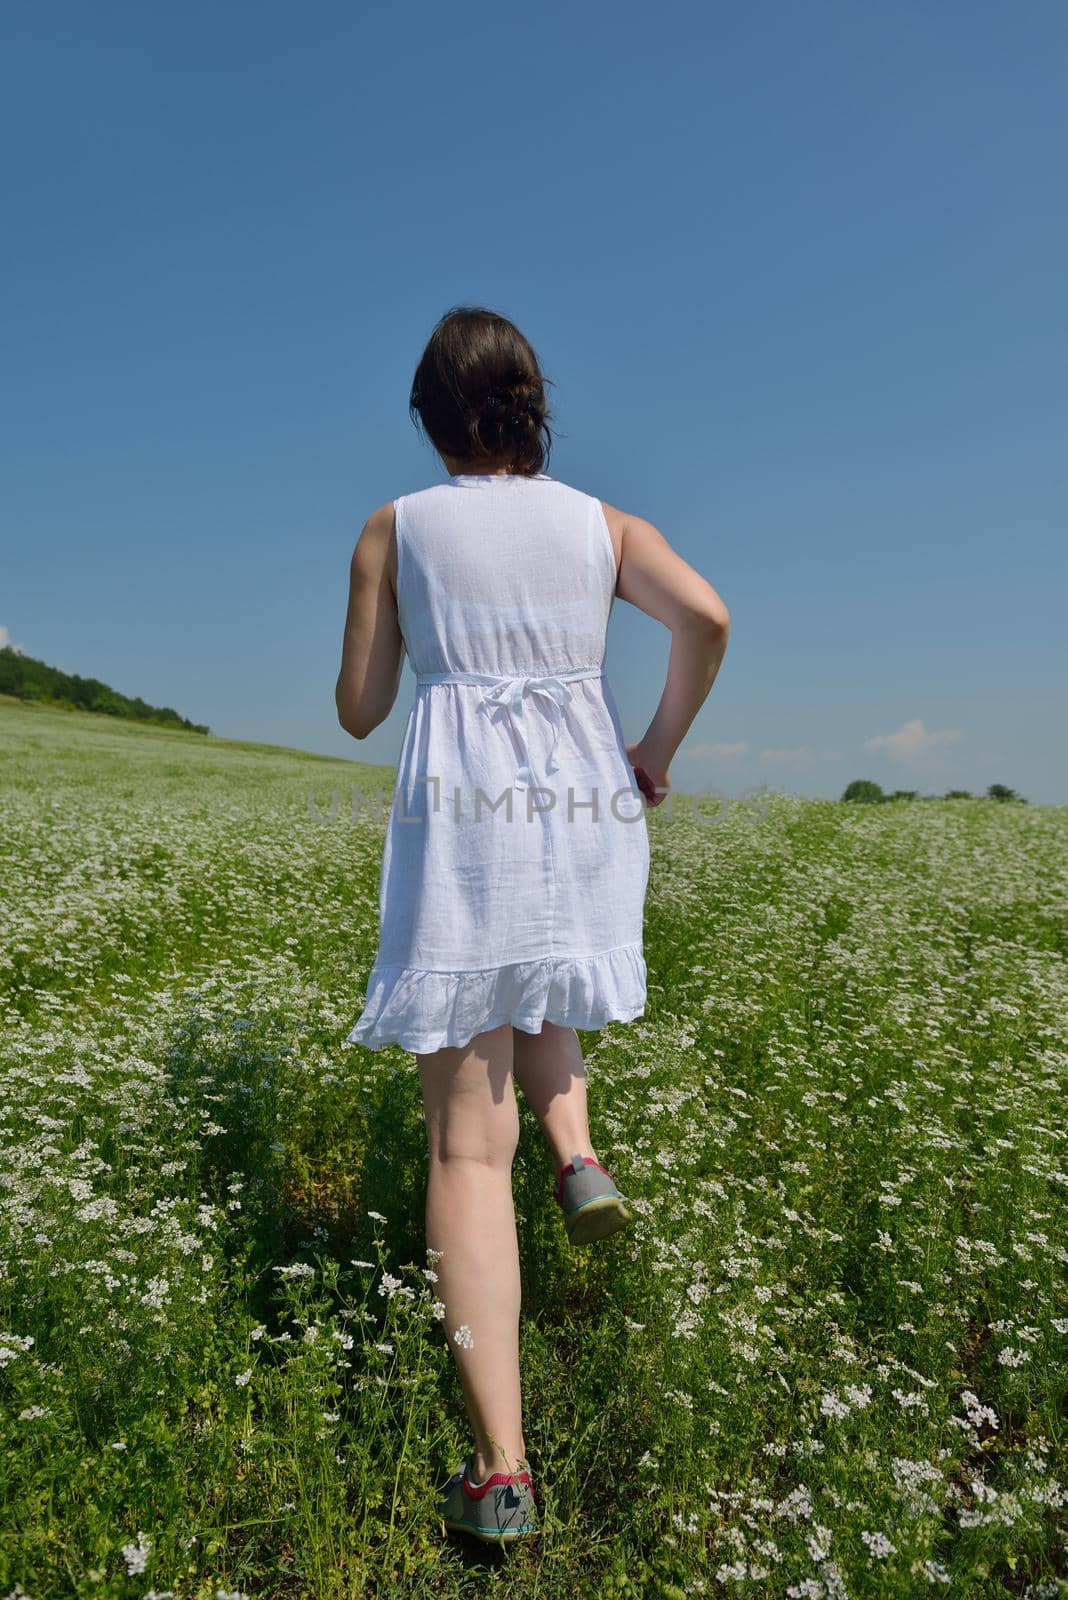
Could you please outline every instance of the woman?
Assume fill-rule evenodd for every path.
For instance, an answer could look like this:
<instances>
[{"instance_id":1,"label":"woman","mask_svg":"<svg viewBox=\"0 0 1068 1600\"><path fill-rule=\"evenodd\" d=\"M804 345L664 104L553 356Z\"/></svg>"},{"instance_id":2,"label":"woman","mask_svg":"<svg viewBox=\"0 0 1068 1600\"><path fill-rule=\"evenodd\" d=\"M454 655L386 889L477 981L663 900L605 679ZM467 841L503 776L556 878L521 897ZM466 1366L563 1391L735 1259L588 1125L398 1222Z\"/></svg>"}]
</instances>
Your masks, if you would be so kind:
<instances>
[{"instance_id":1,"label":"woman","mask_svg":"<svg viewBox=\"0 0 1068 1600\"><path fill-rule=\"evenodd\" d=\"M729 613L715 590L672 550L653 525L552 478L543 470L551 442L543 376L533 347L509 320L484 308L460 307L440 319L417 366L409 403L449 474L447 482L399 498L371 514L355 547L336 701L341 726L361 741L383 722L395 703L405 653L416 671L416 693L404 734L380 877L380 941L362 1013L348 1038L372 1049L396 1042L417 1056L428 1135L427 1241L476 1444L439 1502L445 1524L497 1542L536 1530L537 1518L522 1426L518 1341L520 1282L510 1170L520 1131L514 1079L540 1120L556 1169L555 1195L572 1244L604 1238L633 1218L590 1140L582 1053L576 1031L642 1016L647 997L641 930L650 856L643 804L658 806L670 787L669 764L713 684L728 641ZM666 686L646 735L627 747L603 665L606 627L616 595L668 626L672 636Z\"/></svg>"}]
</instances>

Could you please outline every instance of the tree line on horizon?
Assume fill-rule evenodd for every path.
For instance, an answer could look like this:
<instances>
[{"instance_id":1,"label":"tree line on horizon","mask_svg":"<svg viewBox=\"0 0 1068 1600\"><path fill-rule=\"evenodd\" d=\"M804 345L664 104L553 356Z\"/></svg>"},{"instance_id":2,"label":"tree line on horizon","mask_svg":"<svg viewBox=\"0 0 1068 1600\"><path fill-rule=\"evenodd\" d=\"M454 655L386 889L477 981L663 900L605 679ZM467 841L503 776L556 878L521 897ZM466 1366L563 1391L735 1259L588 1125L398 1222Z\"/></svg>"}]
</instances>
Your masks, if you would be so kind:
<instances>
[{"instance_id":1,"label":"tree line on horizon","mask_svg":"<svg viewBox=\"0 0 1068 1600\"><path fill-rule=\"evenodd\" d=\"M989 785L984 795L977 795L965 789L949 789L943 795L921 794L916 790L898 789L887 793L874 781L857 779L848 784L840 797L841 801L850 803L873 804L899 800L976 799L990 799L1002 802L1027 804L1026 799L1011 788L999 783Z\"/></svg>"},{"instance_id":2,"label":"tree line on horizon","mask_svg":"<svg viewBox=\"0 0 1068 1600\"><path fill-rule=\"evenodd\" d=\"M196 724L169 707L153 707L139 697L125 696L99 680L66 673L7 645L0 648L0 693L55 708L93 712L165 727L174 727L204 735L210 734L209 726Z\"/></svg>"}]
</instances>

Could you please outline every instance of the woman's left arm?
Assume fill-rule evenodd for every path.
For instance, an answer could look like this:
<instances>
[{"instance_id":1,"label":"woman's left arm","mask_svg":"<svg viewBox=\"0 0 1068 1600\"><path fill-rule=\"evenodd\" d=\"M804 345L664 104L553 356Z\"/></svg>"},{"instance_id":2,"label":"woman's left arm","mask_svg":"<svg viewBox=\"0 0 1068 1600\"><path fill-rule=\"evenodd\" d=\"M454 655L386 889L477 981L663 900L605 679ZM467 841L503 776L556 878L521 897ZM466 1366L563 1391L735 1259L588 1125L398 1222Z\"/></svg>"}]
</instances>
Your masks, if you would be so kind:
<instances>
[{"instance_id":1,"label":"woman's left arm","mask_svg":"<svg viewBox=\"0 0 1068 1600\"><path fill-rule=\"evenodd\" d=\"M397 698L405 650L399 623L391 566L391 552L394 534L394 509L392 501L374 512L364 525L351 559L348 606L344 629L341 666L335 692L339 723L352 737L363 740L387 718Z\"/></svg>"}]
</instances>

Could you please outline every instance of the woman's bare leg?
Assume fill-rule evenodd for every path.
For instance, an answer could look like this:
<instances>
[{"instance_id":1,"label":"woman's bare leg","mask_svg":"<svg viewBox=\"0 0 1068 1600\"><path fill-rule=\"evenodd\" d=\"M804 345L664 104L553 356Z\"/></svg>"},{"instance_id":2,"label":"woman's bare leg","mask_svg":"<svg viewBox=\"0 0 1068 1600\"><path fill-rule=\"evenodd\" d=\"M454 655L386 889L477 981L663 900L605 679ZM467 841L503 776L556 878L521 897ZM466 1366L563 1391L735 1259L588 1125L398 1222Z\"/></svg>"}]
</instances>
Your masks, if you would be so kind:
<instances>
[{"instance_id":1,"label":"woman's bare leg","mask_svg":"<svg viewBox=\"0 0 1068 1600\"><path fill-rule=\"evenodd\" d=\"M587 1078L580 1044L575 1030L546 1021L537 1035L514 1029L514 1076L539 1121L553 1156L556 1174L576 1153L599 1159L591 1142L587 1113Z\"/></svg>"},{"instance_id":2,"label":"woman's bare leg","mask_svg":"<svg viewBox=\"0 0 1068 1600\"><path fill-rule=\"evenodd\" d=\"M526 1449L522 1426L518 1339L521 1286L511 1172L519 1135L519 1118L513 1078L513 1029L507 1024L480 1034L470 1044L418 1056L429 1148L426 1230L428 1247L444 1254L433 1264L439 1279L434 1289L446 1308L443 1326L456 1361L476 1444L475 1474L480 1482L492 1471L514 1472Z\"/></svg>"}]
</instances>

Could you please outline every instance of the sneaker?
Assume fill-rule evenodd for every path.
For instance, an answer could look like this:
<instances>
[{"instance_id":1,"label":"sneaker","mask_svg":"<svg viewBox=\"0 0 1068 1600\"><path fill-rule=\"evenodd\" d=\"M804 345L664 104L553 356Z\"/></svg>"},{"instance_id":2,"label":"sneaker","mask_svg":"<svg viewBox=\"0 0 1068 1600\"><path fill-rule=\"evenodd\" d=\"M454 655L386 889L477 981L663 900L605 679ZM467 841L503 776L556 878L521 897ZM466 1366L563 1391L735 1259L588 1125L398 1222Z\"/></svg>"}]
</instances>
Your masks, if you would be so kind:
<instances>
[{"instance_id":1,"label":"sneaker","mask_svg":"<svg viewBox=\"0 0 1068 1600\"><path fill-rule=\"evenodd\" d=\"M485 1542L506 1544L521 1536L539 1531L538 1517L533 1495L529 1463L521 1458L516 1474L494 1472L481 1484L474 1482L474 1455L473 1451L450 1478L436 1506L447 1530L466 1532Z\"/></svg>"},{"instance_id":2,"label":"sneaker","mask_svg":"<svg viewBox=\"0 0 1068 1600\"><path fill-rule=\"evenodd\" d=\"M633 1221L634 1217L616 1186L611 1173L592 1158L576 1154L567 1165L561 1168L554 1189L554 1199L562 1208L569 1240L572 1245L584 1244L609 1236Z\"/></svg>"}]
</instances>

